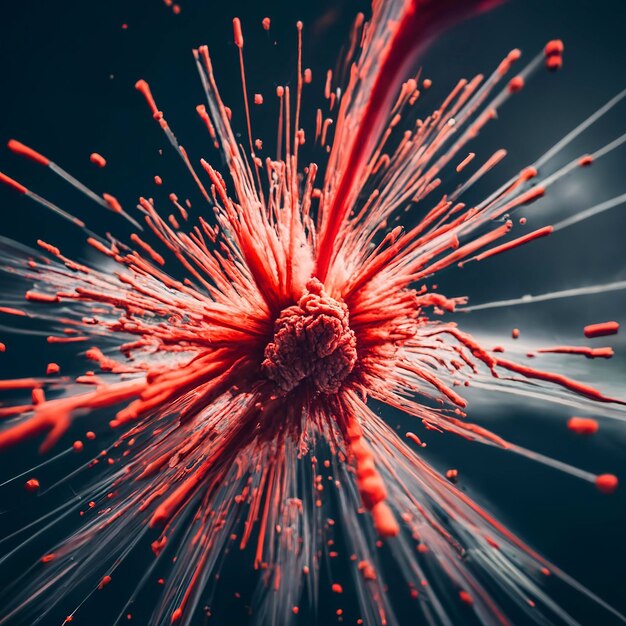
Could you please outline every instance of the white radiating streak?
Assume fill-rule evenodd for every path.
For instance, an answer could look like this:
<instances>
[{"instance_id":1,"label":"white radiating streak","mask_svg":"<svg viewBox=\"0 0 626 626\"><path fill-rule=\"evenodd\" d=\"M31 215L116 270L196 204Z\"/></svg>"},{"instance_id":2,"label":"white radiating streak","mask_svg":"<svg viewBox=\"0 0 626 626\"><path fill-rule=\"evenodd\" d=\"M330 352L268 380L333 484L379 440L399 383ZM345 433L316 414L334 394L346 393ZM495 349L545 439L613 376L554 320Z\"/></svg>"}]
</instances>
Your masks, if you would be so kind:
<instances>
[{"instance_id":1,"label":"white radiating streak","mask_svg":"<svg viewBox=\"0 0 626 626\"><path fill-rule=\"evenodd\" d=\"M541 302L572 297L602 293L626 289L626 280L614 282L551 292L550 293L535 295L527 294L522 297L504 300L495 301L469 306L456 308L457 312L471 312L481 310L490 309Z\"/></svg>"},{"instance_id":2,"label":"white radiating streak","mask_svg":"<svg viewBox=\"0 0 626 626\"><path fill-rule=\"evenodd\" d=\"M626 97L626 89L623 89L600 108L559 141L538 160L533 165L538 169L541 167L579 136L584 131L608 112L622 100Z\"/></svg>"},{"instance_id":3,"label":"white radiating streak","mask_svg":"<svg viewBox=\"0 0 626 626\"><path fill-rule=\"evenodd\" d=\"M598 403L586 398L554 393L553 389L525 386L523 387L512 384L504 384L501 378L495 382L485 377L472 379L471 387L493 393L499 393L522 397L527 400L545 404L547 403L569 407L574 410L598 413ZM602 418L626 422L626 410L623 406L615 405L602 405L601 410ZM477 397L471 397L472 406L477 406Z\"/></svg>"},{"instance_id":4,"label":"white radiating streak","mask_svg":"<svg viewBox=\"0 0 626 626\"><path fill-rule=\"evenodd\" d=\"M611 209L622 204L626 203L626 193L625 193L618 196L598 204L567 218L557 223L553 226L553 232L558 231Z\"/></svg>"},{"instance_id":5,"label":"white radiating streak","mask_svg":"<svg viewBox=\"0 0 626 626\"><path fill-rule=\"evenodd\" d=\"M54 462L66 455L73 452L73 448L71 447L47 459L41 463L35 466L0 483L0 488L12 482L29 474L33 473Z\"/></svg>"}]
</instances>

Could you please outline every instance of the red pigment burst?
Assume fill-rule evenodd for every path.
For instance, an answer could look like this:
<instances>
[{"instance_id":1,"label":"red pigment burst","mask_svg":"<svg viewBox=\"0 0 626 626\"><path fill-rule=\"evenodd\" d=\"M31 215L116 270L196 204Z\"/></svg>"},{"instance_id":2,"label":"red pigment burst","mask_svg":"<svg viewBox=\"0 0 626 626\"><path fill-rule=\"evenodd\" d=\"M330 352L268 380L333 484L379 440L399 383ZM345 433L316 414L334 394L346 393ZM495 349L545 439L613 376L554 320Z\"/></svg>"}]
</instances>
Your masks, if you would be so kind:
<instances>
[{"instance_id":1,"label":"red pigment burst","mask_svg":"<svg viewBox=\"0 0 626 626\"><path fill-rule=\"evenodd\" d=\"M306 138L300 123L303 88L313 81L311 70L302 68L302 24L298 24L298 74L296 90L279 86L278 156L261 159L262 142L254 139L245 77L242 23L234 19L234 40L239 53L249 146L239 146L231 126L231 113L220 98L207 46L193 51L208 102L196 110L227 165L229 181L204 158L199 173L166 121L145 81L136 84L212 211L190 216L191 207L170 194L172 213L141 197L134 218L111 194L97 195L48 158L13 139L9 149L55 172L102 207L126 219L135 231L125 240L87 230L85 223L1 172L0 180L87 232L87 242L103 259L88 264L71 260L56 246L39 240L45 255L2 240L3 270L30 284L24 304L7 298L1 313L47 323L49 343L75 344L93 368L73 376L49 362L45 376L1 381L0 388L23 398L1 406L0 449L43 435L42 453L66 440L88 413L121 433L112 444L71 473L85 478L79 495L27 527L38 531L0 560L3 564L62 519L81 519L73 534L56 540L5 606L0 624L29 613L41 620L60 605L71 621L91 595L118 582L130 589L119 619L132 619L130 607L165 561L169 569L149 624L191 623L201 604L211 605L212 583L227 552L251 547L253 567L261 573L253 619L265 624L285 624L298 615L301 603L315 606L323 564L337 555L336 542L348 556L363 625L397 623L388 580L404 580L417 615L428 624L462 623L471 612L484 623L511 623L512 619L569 624L573 618L544 591L541 579L550 574L596 604L604 616L622 616L537 554L455 486L459 471L436 472L418 453L425 444L411 431L406 444L371 408L376 401L416 418L426 431L446 432L513 452L577 476L609 494L618 487L616 476L597 476L521 447L468 420L462 389L472 383L562 400L588 410L596 402L624 406L626 402L561 373L531 367L502 356L503 347L488 348L450 319L456 309L471 310L464 297L442 296L429 279L448 268L485 259L538 239L624 201L618 198L558 224L512 238L515 211L541 198L556 181L606 155L626 141L624 136L541 179L538 170L625 95L620 94L542 157L476 205L463 203L464 193L506 156L502 149L482 159L466 147L540 68L557 69L562 65L563 43L555 40L512 77L522 53L513 49L489 76L460 81L434 113L418 118L418 102L432 82L409 74L423 45L454 18L491 7L494 1L375 1L369 23L360 15L354 28L343 89L334 89L330 71L324 83L329 112L318 110L314 139L328 154L321 183L317 164L299 167L299 150ZM68 452L85 453L96 434L92 431L27 473L26 490L52 489L41 470ZM119 569L148 540L155 560L141 580L116 579ZM533 352L609 358L611 347L555 346ZM575 417L567 424L573 432L589 435L599 430L597 420ZM616 333L617 322L586 326L587 338ZM465 176L446 193L437 192L447 176ZM418 217L414 226L398 225L409 208ZM83 589L83 601L66 606L75 589ZM349 581L332 581L331 591L340 594ZM378 553L384 544L393 558L392 567ZM103 168L107 160L94 152L90 161Z\"/></svg>"}]
</instances>

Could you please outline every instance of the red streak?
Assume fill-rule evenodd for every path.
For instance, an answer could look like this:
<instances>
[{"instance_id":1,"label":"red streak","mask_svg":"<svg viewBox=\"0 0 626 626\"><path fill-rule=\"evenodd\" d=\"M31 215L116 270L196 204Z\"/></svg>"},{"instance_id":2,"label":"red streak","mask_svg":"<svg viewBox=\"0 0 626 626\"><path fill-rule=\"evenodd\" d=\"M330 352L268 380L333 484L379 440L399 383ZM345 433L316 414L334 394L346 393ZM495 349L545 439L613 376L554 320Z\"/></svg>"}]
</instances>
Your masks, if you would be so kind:
<instances>
[{"instance_id":1,"label":"red streak","mask_svg":"<svg viewBox=\"0 0 626 626\"><path fill-rule=\"evenodd\" d=\"M589 338L593 338L603 336L615 334L619 331L619 323L612 321L600 323L584 326L584 335Z\"/></svg>"},{"instance_id":2,"label":"red streak","mask_svg":"<svg viewBox=\"0 0 626 626\"><path fill-rule=\"evenodd\" d=\"M0 172L0 182L1 182L12 188L20 193L25 194L28 192L27 188L8 176Z\"/></svg>"},{"instance_id":3,"label":"red streak","mask_svg":"<svg viewBox=\"0 0 626 626\"><path fill-rule=\"evenodd\" d=\"M7 145L9 149L15 153L26 157L42 165L47 166L50 164L50 160L38 152L18 141L11 138Z\"/></svg>"},{"instance_id":4,"label":"red streak","mask_svg":"<svg viewBox=\"0 0 626 626\"><path fill-rule=\"evenodd\" d=\"M436 2L429 0L412 0L398 26L386 51L356 134L353 140L347 160L348 166L344 172L329 209L328 215L320 240L317 253L315 276L324 282L332 259L335 241L341 226L349 211L350 204L356 191L366 163L385 123L390 104L396 97L397 86L403 79L408 67L433 35L452 21L475 10L483 10L499 4L500 0L440 0Z\"/></svg>"}]
</instances>

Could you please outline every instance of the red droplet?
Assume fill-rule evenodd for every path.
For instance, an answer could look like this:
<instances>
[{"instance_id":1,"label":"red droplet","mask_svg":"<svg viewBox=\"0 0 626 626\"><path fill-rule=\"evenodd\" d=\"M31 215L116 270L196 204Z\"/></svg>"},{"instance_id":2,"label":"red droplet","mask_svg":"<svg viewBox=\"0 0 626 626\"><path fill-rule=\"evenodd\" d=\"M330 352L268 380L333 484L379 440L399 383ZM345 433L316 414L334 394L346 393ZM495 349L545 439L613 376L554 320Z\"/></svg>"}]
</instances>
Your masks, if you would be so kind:
<instances>
[{"instance_id":1,"label":"red droplet","mask_svg":"<svg viewBox=\"0 0 626 626\"><path fill-rule=\"evenodd\" d=\"M99 154L94 152L90 156L90 161L94 164L101 168L105 167L107 162L106 163L106 159Z\"/></svg>"},{"instance_id":2,"label":"red droplet","mask_svg":"<svg viewBox=\"0 0 626 626\"><path fill-rule=\"evenodd\" d=\"M25 484L25 489L30 492L33 493L37 491L39 489L40 485L39 481L35 478L30 478L32 479L27 480Z\"/></svg>"},{"instance_id":3,"label":"red droplet","mask_svg":"<svg viewBox=\"0 0 626 626\"><path fill-rule=\"evenodd\" d=\"M614 493L618 486L618 479L615 475L611 474L603 474L596 477L595 484L599 491L606 494L610 494Z\"/></svg>"},{"instance_id":4,"label":"red droplet","mask_svg":"<svg viewBox=\"0 0 626 626\"><path fill-rule=\"evenodd\" d=\"M567 421L567 427L574 432L581 435L591 435L598 431L599 427L598 422L595 420L590 418L572 417Z\"/></svg>"}]
</instances>

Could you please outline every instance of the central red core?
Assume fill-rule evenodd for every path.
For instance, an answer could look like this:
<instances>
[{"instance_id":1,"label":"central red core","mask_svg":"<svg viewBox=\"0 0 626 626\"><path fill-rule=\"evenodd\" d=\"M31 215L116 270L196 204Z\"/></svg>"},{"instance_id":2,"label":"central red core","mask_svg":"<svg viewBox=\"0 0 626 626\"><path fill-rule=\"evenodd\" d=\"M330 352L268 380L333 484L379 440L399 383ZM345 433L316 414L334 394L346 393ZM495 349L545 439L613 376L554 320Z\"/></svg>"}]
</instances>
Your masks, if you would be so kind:
<instances>
[{"instance_id":1,"label":"central red core","mask_svg":"<svg viewBox=\"0 0 626 626\"><path fill-rule=\"evenodd\" d=\"M357 359L356 338L349 326L349 312L345 303L334 299L325 293L321 281L311 278L297 304L284 309L276 321L273 340L265 349L262 368L266 376L274 382L283 394L289 393L304 381L318 392L327 394L336 393L353 369Z\"/></svg>"}]
</instances>

